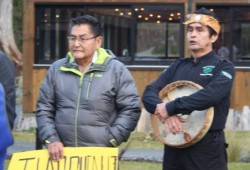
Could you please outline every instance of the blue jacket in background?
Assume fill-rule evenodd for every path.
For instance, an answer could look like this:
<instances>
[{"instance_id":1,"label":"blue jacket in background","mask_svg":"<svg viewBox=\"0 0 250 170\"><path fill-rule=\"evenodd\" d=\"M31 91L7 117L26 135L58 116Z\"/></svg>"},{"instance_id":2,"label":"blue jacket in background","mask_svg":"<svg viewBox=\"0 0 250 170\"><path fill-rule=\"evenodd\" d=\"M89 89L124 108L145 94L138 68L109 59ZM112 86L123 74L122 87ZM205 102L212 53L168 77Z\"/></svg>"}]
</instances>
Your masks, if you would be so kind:
<instances>
[{"instance_id":1,"label":"blue jacket in background","mask_svg":"<svg viewBox=\"0 0 250 170\"><path fill-rule=\"evenodd\" d=\"M13 144L13 139L10 128L8 122L5 106L5 99L4 90L2 85L0 82L0 170L3 170L4 168L4 161L6 156L7 148L11 145Z\"/></svg>"}]
</instances>

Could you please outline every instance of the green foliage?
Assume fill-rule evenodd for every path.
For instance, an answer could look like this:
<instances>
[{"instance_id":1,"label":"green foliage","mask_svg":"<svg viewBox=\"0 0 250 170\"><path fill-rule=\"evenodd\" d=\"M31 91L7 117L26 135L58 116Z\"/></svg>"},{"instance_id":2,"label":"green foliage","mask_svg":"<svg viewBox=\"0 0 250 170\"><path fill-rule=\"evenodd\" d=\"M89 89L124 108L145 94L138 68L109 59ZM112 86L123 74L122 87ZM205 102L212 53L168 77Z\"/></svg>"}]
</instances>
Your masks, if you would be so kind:
<instances>
[{"instance_id":1,"label":"green foliage","mask_svg":"<svg viewBox=\"0 0 250 170\"><path fill-rule=\"evenodd\" d=\"M32 130L32 129L28 131L13 131L12 133L14 137L15 141L34 141L35 143L36 137L35 130Z\"/></svg>"},{"instance_id":2,"label":"green foliage","mask_svg":"<svg viewBox=\"0 0 250 170\"><path fill-rule=\"evenodd\" d=\"M8 159L5 160L4 170L7 170L8 168L8 164L9 166L10 160Z\"/></svg>"},{"instance_id":3,"label":"green foliage","mask_svg":"<svg viewBox=\"0 0 250 170\"><path fill-rule=\"evenodd\" d=\"M122 170L160 170L162 168L162 164L161 163L147 162L143 162L125 161L120 161L119 168ZM249 170L250 168L250 163L245 163L233 162L228 164L228 169L231 170ZM10 160L6 160L5 163L5 170L7 170L7 168L9 164Z\"/></svg>"},{"instance_id":4,"label":"green foliage","mask_svg":"<svg viewBox=\"0 0 250 170\"><path fill-rule=\"evenodd\" d=\"M244 159L244 156L250 155L250 150L249 146L250 140L250 135L249 131L227 131L225 132L226 136L226 139L229 144L229 146L227 150L228 154L228 161L231 162L236 162L242 160L240 159Z\"/></svg>"},{"instance_id":5,"label":"green foliage","mask_svg":"<svg viewBox=\"0 0 250 170\"><path fill-rule=\"evenodd\" d=\"M162 169L162 165L161 163L147 162L142 162L124 161L120 161L120 166L119 166L121 170L158 170ZM245 163L233 162L228 164L228 170L249 170L250 168L250 163Z\"/></svg>"},{"instance_id":6,"label":"green foliage","mask_svg":"<svg viewBox=\"0 0 250 170\"><path fill-rule=\"evenodd\" d=\"M232 162L228 164L228 166L229 170L249 170L250 168L250 163L244 163L236 162Z\"/></svg>"},{"instance_id":7,"label":"green foliage","mask_svg":"<svg viewBox=\"0 0 250 170\"><path fill-rule=\"evenodd\" d=\"M22 50L22 18L23 14L21 13L23 13L22 9L23 5L23 0L13 0L13 25L14 35L17 46L21 52Z\"/></svg>"},{"instance_id":8,"label":"green foliage","mask_svg":"<svg viewBox=\"0 0 250 170\"><path fill-rule=\"evenodd\" d=\"M142 162L126 161L120 161L119 168L122 170L160 170L162 166L162 164L161 163L147 162Z\"/></svg>"},{"instance_id":9,"label":"green foliage","mask_svg":"<svg viewBox=\"0 0 250 170\"><path fill-rule=\"evenodd\" d=\"M161 142L156 139L152 133L140 132L135 132L133 133L132 133L128 141L129 142L123 143L123 144L119 146L119 148L123 148L126 147L136 149L141 149L145 148L150 149L163 149L163 145L164 146Z\"/></svg>"}]
</instances>

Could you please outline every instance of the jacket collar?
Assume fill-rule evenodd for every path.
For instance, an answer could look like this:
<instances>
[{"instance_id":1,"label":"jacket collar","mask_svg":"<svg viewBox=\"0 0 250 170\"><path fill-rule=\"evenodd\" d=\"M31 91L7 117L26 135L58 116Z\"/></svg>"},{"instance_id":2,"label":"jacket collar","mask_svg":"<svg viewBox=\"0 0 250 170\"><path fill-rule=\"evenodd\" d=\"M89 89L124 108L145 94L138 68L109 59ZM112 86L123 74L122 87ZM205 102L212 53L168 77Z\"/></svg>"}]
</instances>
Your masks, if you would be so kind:
<instances>
[{"instance_id":1,"label":"jacket collar","mask_svg":"<svg viewBox=\"0 0 250 170\"><path fill-rule=\"evenodd\" d=\"M211 59L215 59L217 55L215 51L213 50L203 56L200 57L196 59L196 62L195 59L192 55L191 58L192 62L196 65L200 63L206 62L206 61Z\"/></svg>"},{"instance_id":2,"label":"jacket collar","mask_svg":"<svg viewBox=\"0 0 250 170\"><path fill-rule=\"evenodd\" d=\"M95 55L92 61L94 61L93 62L90 67L89 71L88 72L96 70L105 71L107 66L107 62L109 58L112 58L112 56L107 53L105 49L101 48L99 48L96 53L96 58ZM60 69L65 71L71 69L78 70L78 66L71 52L68 52L66 58L67 56L67 61Z\"/></svg>"},{"instance_id":3,"label":"jacket collar","mask_svg":"<svg viewBox=\"0 0 250 170\"><path fill-rule=\"evenodd\" d=\"M93 62L95 64L102 64L104 63L106 59L111 57L112 56L108 54L105 49L101 48L99 48L95 53L93 57L92 63ZM72 52L69 52L67 53L68 63L75 63L75 60L72 54L70 53Z\"/></svg>"}]
</instances>

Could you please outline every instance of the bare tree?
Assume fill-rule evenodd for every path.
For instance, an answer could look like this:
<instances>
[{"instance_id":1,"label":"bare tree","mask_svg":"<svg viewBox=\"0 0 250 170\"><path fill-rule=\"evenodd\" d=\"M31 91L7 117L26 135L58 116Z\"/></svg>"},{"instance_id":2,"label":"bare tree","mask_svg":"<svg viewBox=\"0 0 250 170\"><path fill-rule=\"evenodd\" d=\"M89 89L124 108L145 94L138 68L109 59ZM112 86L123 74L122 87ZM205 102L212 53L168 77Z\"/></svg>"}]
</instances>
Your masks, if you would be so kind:
<instances>
[{"instance_id":1,"label":"bare tree","mask_svg":"<svg viewBox=\"0 0 250 170\"><path fill-rule=\"evenodd\" d=\"M19 72L22 66L22 54L18 48L15 41L14 37L13 26L13 0L0 0L0 49L4 51L7 55L14 63L18 69L19 71L17 72Z\"/></svg>"}]
</instances>

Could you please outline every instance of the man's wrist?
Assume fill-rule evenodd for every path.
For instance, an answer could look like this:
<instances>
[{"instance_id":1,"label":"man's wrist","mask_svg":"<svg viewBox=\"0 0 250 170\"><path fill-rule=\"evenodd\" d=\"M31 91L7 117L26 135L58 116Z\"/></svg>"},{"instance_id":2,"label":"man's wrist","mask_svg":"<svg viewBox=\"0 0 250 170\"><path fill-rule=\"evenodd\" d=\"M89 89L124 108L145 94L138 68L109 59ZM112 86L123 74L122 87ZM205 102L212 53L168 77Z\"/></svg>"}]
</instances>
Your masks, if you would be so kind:
<instances>
[{"instance_id":1,"label":"man's wrist","mask_svg":"<svg viewBox=\"0 0 250 170\"><path fill-rule=\"evenodd\" d=\"M53 135L49 137L45 140L43 141L45 142L43 142L45 146L47 146L52 143L56 141L61 141L57 139L59 138L55 138L57 137Z\"/></svg>"},{"instance_id":2,"label":"man's wrist","mask_svg":"<svg viewBox=\"0 0 250 170\"><path fill-rule=\"evenodd\" d=\"M112 140L111 138L109 142L113 145L112 146L116 147L118 145L116 139L112 138Z\"/></svg>"},{"instance_id":3,"label":"man's wrist","mask_svg":"<svg viewBox=\"0 0 250 170\"><path fill-rule=\"evenodd\" d=\"M52 143L48 140L45 140L44 143L45 147L48 148L48 145Z\"/></svg>"},{"instance_id":4,"label":"man's wrist","mask_svg":"<svg viewBox=\"0 0 250 170\"><path fill-rule=\"evenodd\" d=\"M175 101L173 101L175 100L171 101L165 104L167 105L164 107L166 107L166 111L168 115L168 116L172 116L175 115L176 110Z\"/></svg>"},{"instance_id":5,"label":"man's wrist","mask_svg":"<svg viewBox=\"0 0 250 170\"><path fill-rule=\"evenodd\" d=\"M116 140L112 134L110 134L109 137L109 143L114 147L118 146L117 140Z\"/></svg>"}]
</instances>

